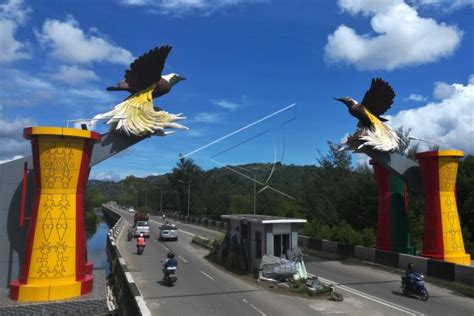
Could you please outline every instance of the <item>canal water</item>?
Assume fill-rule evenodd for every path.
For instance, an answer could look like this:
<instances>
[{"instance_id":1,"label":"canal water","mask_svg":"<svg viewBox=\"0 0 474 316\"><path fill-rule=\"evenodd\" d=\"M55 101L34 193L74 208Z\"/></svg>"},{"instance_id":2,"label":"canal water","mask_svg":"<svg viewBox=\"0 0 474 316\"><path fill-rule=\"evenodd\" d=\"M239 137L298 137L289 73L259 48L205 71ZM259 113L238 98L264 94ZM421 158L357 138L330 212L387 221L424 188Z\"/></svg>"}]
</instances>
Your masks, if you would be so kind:
<instances>
[{"instance_id":1,"label":"canal water","mask_svg":"<svg viewBox=\"0 0 474 316\"><path fill-rule=\"evenodd\" d=\"M87 252L88 260L93 262L93 269L104 269L107 277L110 273L110 270L107 258L106 249L107 239L107 235L109 228L105 222L103 218L101 213L97 213L97 215L100 215L101 220L97 225L97 229L93 236L90 237L87 241Z\"/></svg>"}]
</instances>

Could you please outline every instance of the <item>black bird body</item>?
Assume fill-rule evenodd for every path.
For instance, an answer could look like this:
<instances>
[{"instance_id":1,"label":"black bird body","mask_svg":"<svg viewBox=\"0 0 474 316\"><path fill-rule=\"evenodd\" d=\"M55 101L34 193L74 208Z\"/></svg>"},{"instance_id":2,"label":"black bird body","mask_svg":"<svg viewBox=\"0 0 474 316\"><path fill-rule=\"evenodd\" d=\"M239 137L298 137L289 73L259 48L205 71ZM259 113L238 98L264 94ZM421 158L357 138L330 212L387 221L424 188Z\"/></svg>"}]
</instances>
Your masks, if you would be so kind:
<instances>
[{"instance_id":1,"label":"black bird body","mask_svg":"<svg viewBox=\"0 0 474 316\"><path fill-rule=\"evenodd\" d=\"M359 120L358 126L372 127L374 123L374 118L382 122L388 121L386 119L380 116L383 114L391 107L395 94L390 85L385 81L379 78L374 78L369 89L365 94L361 103L359 103L355 100L349 97L339 98L335 99L345 104L348 108L350 114Z\"/></svg>"},{"instance_id":2,"label":"black bird body","mask_svg":"<svg viewBox=\"0 0 474 316\"><path fill-rule=\"evenodd\" d=\"M124 80L121 80L116 86L108 87L107 91L127 91L132 95L149 88L154 83L154 88L152 92L153 99L159 97L171 91L173 85L178 82L185 79L185 78L176 74L171 74L162 76L162 73L166 59L172 48L171 46L166 45L159 47L155 47L135 60L130 64L130 68L125 71Z\"/></svg>"}]
</instances>

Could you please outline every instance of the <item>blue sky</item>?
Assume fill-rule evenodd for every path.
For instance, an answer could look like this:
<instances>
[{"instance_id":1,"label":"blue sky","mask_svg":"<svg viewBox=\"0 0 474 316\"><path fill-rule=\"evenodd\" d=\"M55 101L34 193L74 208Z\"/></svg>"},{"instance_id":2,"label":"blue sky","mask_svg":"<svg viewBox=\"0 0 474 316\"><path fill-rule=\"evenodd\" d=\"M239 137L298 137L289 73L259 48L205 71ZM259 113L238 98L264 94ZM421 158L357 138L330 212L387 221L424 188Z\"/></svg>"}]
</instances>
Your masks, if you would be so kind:
<instances>
[{"instance_id":1,"label":"blue sky","mask_svg":"<svg viewBox=\"0 0 474 316\"><path fill-rule=\"evenodd\" d=\"M65 126L67 120L88 118L111 109L125 97L126 93L104 91L106 87L119 81L131 61L152 47L168 44L173 46L163 73L176 72L189 78L175 86L171 93L156 100L154 104L172 113L183 113L188 118L181 122L191 129L163 137L154 137L93 168L91 178L118 179L131 174L138 176L167 173L175 165L179 153L186 154L274 112L295 103L294 107L190 156L205 168L228 164L279 161L288 164L316 164L317 149L325 153L328 141L338 142L355 129L356 120L347 113L347 109L331 98L347 96L360 100L369 86L372 77L382 77L391 84L397 95L394 103L386 115L393 127L403 126L411 129L414 136L439 144L443 148L456 148L474 154L474 1L412 0L269 1L261 0L189 0L31 1L9 0L0 3L0 162L30 154L29 143L21 138L23 127L34 125L49 126ZM107 127L100 124L98 131L106 131ZM364 157L356 157L354 161L364 161Z\"/></svg>"}]
</instances>

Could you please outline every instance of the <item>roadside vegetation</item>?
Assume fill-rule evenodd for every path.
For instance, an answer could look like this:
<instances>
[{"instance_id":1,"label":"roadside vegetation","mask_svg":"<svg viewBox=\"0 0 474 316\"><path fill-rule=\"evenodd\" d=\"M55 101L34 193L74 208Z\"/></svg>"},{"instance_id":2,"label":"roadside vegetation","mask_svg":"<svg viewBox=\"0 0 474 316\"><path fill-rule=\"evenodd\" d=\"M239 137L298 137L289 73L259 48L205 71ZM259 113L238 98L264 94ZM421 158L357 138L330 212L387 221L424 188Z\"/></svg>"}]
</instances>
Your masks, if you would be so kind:
<instances>
[{"instance_id":1,"label":"roadside vegetation","mask_svg":"<svg viewBox=\"0 0 474 316\"><path fill-rule=\"evenodd\" d=\"M94 209L99 207L107 201L104 195L98 187L88 187L86 194L85 201L85 222L87 238L89 238L95 234L100 218L94 211Z\"/></svg>"}]
</instances>

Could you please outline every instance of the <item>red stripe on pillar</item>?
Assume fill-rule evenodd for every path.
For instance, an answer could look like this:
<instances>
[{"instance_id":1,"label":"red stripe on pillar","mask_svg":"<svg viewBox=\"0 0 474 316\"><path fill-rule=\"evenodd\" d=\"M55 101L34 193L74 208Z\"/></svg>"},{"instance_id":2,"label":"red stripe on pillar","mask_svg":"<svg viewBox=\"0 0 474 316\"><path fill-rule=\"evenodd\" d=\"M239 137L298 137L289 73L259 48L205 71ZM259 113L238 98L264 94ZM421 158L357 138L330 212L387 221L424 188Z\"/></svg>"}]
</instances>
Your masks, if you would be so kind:
<instances>
[{"instance_id":1,"label":"red stripe on pillar","mask_svg":"<svg viewBox=\"0 0 474 316\"><path fill-rule=\"evenodd\" d=\"M85 229L84 196L86 188L89 169L89 164L93 146L91 141L87 139L84 140L83 150L80 167L76 195L76 280L78 281L83 279L86 274L85 241L86 243Z\"/></svg>"},{"instance_id":2,"label":"red stripe on pillar","mask_svg":"<svg viewBox=\"0 0 474 316\"><path fill-rule=\"evenodd\" d=\"M38 212L41 194L41 188L40 157L38 137L34 137L31 141L32 147L33 159L33 163L35 175L35 196L33 208L31 216L30 226L29 224L22 267L22 269L19 280L21 284L26 284L28 279L32 252L36 227L36 223L38 215Z\"/></svg>"},{"instance_id":3,"label":"red stripe on pillar","mask_svg":"<svg viewBox=\"0 0 474 316\"><path fill-rule=\"evenodd\" d=\"M425 199L424 222L424 236L422 256L444 261L444 253L443 234L441 212L441 205L439 193L439 172L438 157L424 157L419 159L421 172L423 179Z\"/></svg>"},{"instance_id":4,"label":"red stripe on pillar","mask_svg":"<svg viewBox=\"0 0 474 316\"><path fill-rule=\"evenodd\" d=\"M378 205L376 237L376 248L389 251L392 251L393 244L392 237L392 231L391 208L390 198L391 194L390 189L390 176L388 170L376 162L371 160L370 162L373 166L378 189Z\"/></svg>"}]
</instances>

